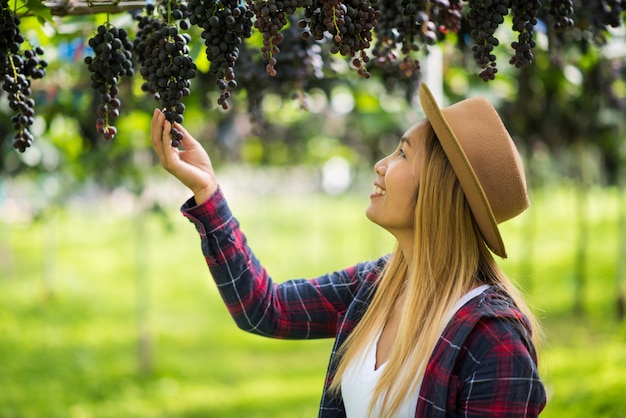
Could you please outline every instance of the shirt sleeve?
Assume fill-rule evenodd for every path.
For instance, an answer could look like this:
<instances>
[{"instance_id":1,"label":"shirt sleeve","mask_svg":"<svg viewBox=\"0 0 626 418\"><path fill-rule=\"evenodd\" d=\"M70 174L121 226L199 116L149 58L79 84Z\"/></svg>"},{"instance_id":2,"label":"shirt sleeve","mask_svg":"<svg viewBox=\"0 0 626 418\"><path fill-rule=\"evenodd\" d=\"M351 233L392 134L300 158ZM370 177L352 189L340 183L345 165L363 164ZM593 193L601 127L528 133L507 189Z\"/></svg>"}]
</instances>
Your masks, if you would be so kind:
<instances>
[{"instance_id":1,"label":"shirt sleeve","mask_svg":"<svg viewBox=\"0 0 626 418\"><path fill-rule=\"evenodd\" d=\"M461 355L463 366L459 381L459 389L456 407L459 416L470 417L537 417L546 405L546 393L538 373L533 347L528 347L525 340L516 328L522 324L515 324L515 320L508 318L483 318L476 326L464 344Z\"/></svg>"},{"instance_id":2,"label":"shirt sleeve","mask_svg":"<svg viewBox=\"0 0 626 418\"><path fill-rule=\"evenodd\" d=\"M245 331L269 337L289 339L303 339L335 337L339 314L346 310L353 299L364 277L368 275L375 266L376 262L369 262L311 279L293 279L276 285L247 245L246 238L232 214L220 188L210 199L198 206L192 197L180 210L195 226L200 235L202 251L213 278L228 310L238 326Z\"/></svg>"}]
</instances>

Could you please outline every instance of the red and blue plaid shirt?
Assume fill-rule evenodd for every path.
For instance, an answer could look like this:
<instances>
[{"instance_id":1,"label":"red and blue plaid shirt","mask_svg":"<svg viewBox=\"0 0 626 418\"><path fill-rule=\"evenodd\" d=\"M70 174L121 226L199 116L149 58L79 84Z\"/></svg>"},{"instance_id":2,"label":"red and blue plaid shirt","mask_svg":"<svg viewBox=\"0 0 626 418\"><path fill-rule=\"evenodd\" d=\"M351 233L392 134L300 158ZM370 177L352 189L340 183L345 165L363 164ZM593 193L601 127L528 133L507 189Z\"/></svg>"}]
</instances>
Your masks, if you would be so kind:
<instances>
[{"instance_id":1,"label":"red and blue plaid shirt","mask_svg":"<svg viewBox=\"0 0 626 418\"><path fill-rule=\"evenodd\" d=\"M245 331L268 337L290 339L335 338L318 417L346 417L341 397L329 395L328 388L337 366L337 351L365 312L376 289L377 280L387 258L361 263L343 270L310 279L297 279L275 284L252 252L222 193L219 189L208 201L198 206L192 198L182 206L182 213L194 223L200 235L203 254L225 304L238 326ZM493 286L462 307L454 316L442 334L428 363L421 388L415 417L536 417L546 404L546 394L537 370L537 360L528 322L507 295Z\"/></svg>"}]
</instances>

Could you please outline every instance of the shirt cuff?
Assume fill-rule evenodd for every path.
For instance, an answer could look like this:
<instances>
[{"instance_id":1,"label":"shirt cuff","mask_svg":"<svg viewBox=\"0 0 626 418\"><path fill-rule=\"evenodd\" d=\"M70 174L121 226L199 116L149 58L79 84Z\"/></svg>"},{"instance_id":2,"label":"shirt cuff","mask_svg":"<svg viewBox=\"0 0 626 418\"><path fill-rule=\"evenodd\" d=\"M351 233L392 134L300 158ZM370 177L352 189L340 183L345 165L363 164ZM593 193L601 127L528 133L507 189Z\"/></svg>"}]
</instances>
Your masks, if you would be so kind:
<instances>
[{"instance_id":1,"label":"shirt cuff","mask_svg":"<svg viewBox=\"0 0 626 418\"><path fill-rule=\"evenodd\" d=\"M192 222L202 237L206 236L221 228L232 220L232 214L229 208L226 200L220 187L211 196L211 197L201 204L197 204L193 196L182 205L181 210L182 214Z\"/></svg>"}]
</instances>

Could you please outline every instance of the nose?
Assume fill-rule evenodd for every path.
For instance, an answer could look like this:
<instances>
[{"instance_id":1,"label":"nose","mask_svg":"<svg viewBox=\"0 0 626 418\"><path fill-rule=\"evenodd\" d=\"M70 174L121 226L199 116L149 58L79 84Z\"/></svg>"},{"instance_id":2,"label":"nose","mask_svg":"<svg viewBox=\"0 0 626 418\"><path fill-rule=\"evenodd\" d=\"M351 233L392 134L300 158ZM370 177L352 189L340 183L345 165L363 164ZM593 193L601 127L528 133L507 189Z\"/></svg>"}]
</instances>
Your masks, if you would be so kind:
<instances>
[{"instance_id":1,"label":"nose","mask_svg":"<svg viewBox=\"0 0 626 418\"><path fill-rule=\"evenodd\" d=\"M385 164L386 158L382 158L384 159L379 160L374 166L375 173L381 176L384 176L386 171L386 162Z\"/></svg>"}]
</instances>

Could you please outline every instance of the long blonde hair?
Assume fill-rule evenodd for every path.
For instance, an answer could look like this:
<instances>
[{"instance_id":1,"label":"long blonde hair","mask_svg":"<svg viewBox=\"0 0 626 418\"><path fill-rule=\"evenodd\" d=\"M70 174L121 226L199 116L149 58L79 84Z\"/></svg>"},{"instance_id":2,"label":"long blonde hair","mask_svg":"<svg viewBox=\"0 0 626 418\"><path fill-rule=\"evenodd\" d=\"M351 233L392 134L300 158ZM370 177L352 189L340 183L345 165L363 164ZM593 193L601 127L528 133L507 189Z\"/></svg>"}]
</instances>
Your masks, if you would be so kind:
<instances>
[{"instance_id":1,"label":"long blonde hair","mask_svg":"<svg viewBox=\"0 0 626 418\"><path fill-rule=\"evenodd\" d=\"M379 281L376 293L366 313L339 351L340 358L338 368L330 387L332 393L339 394L342 379L347 367L376 336L385 325L402 292L407 292L397 333L369 407L370 416L379 399L382 416L391 416L415 389L424 374L427 362L446 323L448 313L455 303L472 288L480 284L498 285L512 297L517 306L528 318L535 332L538 328L537 321L523 300L519 291L500 269L486 245L474 220L457 178L439 142L431 128L422 140L416 142L424 157L419 182L415 212L413 260L406 260L401 250L396 246Z\"/></svg>"}]
</instances>

